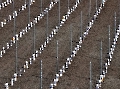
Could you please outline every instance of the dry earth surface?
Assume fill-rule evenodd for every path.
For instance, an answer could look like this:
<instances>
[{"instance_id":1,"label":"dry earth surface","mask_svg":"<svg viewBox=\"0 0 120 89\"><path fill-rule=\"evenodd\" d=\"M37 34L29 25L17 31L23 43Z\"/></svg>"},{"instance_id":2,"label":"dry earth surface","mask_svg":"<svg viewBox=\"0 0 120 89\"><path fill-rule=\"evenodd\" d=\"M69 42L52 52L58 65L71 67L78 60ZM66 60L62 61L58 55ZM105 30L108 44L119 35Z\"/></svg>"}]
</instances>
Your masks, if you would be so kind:
<instances>
[{"instance_id":1,"label":"dry earth surface","mask_svg":"<svg viewBox=\"0 0 120 89\"><path fill-rule=\"evenodd\" d=\"M65 74L60 79L56 88L54 89L89 89L89 68L90 64L89 63L91 60L92 64L92 82L93 80L92 87L95 89L95 84L98 77L100 73L100 43L102 40L103 44L103 64L107 61L108 45L108 25L112 26L111 27L111 45L113 40L114 34L114 14L116 11L117 17L117 22L116 26L118 27L118 25L120 21L120 4L119 6L120 1L118 0L109 0L105 3L105 7L102 10L100 14L92 27L88 35L84 40L82 46L78 52L77 55L72 63L69 67ZM69 18L50 42L42 53L36 60L22 76L18 78L18 80L13 87L9 88L12 89L36 89L40 88L40 60L44 61L43 62L43 89L48 89L50 84L55 76L56 70L56 50L57 52L56 43L58 39L59 64L58 66L59 70L66 61L66 58L70 56L71 52L70 37L70 33L72 29L72 36L73 41L72 48L74 48L79 39L79 37L81 33L81 25L80 23L81 17L80 15L82 10L83 17L82 15L82 31L85 31L89 21L89 2L86 0L82 0L81 2L75 11L71 14ZM114 56L105 79L101 89L119 89L120 87L120 61L119 59L120 39L119 39L115 49ZM15 43L13 47L12 47L8 50L6 52L0 60L0 89L4 89L4 84L7 80L8 81L10 82L10 78L13 77L13 73L15 72ZM19 69L24 65L25 61L25 60L29 60L30 57L32 57L33 49L33 27L26 35L19 39L18 44L18 69ZM43 44L46 39L47 15L46 15L36 24L35 29L36 40L35 47L37 49L39 49L40 45ZM4 45L11 40L12 36L14 36L14 29L13 31L14 20L13 20L9 23L5 26L6 27L0 29L0 46L1 50ZM49 20L48 21L48 34L51 34L50 33L55 26L59 24L58 18L59 14L58 13L58 4L56 4L50 12L49 10L48 16ZM29 11L28 7L26 10L21 12L16 19L16 33L18 33L27 26L28 20L28 9ZM30 20L33 20L39 13L40 15L40 0L36 0L36 1L31 7L31 15ZM12 4L0 11L0 22L10 14L12 14ZM63 15L67 13L68 4L67 0L61 0L61 7L60 12L61 10L60 17L62 18ZM96 4L95 0L91 0L91 10L90 19L92 19L96 9ZM24 0L17 0L19 1L15 1L15 10L17 10L24 4ZM43 11L49 5L51 0L44 0L43 3ZM75 4L75 0L70 0L70 7L71 7ZM96 0L98 1L97 3L99 7L100 3L100 0Z\"/></svg>"}]
</instances>

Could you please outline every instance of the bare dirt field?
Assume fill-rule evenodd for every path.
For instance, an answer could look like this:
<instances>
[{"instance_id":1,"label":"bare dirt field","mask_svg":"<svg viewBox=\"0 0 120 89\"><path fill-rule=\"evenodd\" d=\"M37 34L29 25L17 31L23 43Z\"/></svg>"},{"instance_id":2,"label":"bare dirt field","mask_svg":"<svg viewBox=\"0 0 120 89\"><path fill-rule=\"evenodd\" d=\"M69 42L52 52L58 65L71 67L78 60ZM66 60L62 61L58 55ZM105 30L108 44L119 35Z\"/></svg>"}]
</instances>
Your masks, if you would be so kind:
<instances>
[{"instance_id":1,"label":"bare dirt field","mask_svg":"<svg viewBox=\"0 0 120 89\"><path fill-rule=\"evenodd\" d=\"M100 72L100 48L101 40L103 43L103 65L106 61L107 62L108 51L108 47L109 39L108 41L109 34L108 25L110 25L111 29L110 28L111 34L111 45L112 43L115 32L114 19L115 13L116 11L117 19L116 24L117 28L120 23L120 0L107 0L104 7L98 17L91 29L88 35L84 40L82 44L82 46L78 52L72 63L67 70L60 79L55 89L89 89L90 73L89 69L90 65L89 63L91 60L92 64L92 85L93 89L95 89L96 80L99 78ZM50 84L53 80L55 76L56 70L56 60L57 50L56 43L58 40L58 50L59 56L58 54L59 63L58 68L60 69L65 62L66 62L66 58L70 56L71 52L71 43L70 45L71 40L70 35L71 37L71 29L72 31L72 37L73 41L72 44L72 49L76 46L76 42L78 42L81 34L81 26L80 22L81 18L81 10L82 12L82 31L84 32L85 31L89 21L89 19L92 19L94 14L96 10L96 0L91 0L91 10L90 17L92 18L89 18L89 4L88 0L81 0L81 2L78 6L76 10L73 12L65 23L60 29L57 34L53 38L42 53L37 57L35 62L31 65L29 67L24 74L20 77L18 77L18 81L14 83L14 86L9 88L12 89L40 89L40 62L42 59L43 63L43 79L42 83L43 85L43 89L48 89ZM119 89L120 87L120 62L119 57L120 57L119 53L120 45L120 39L118 39L118 43L117 43L112 61L107 73L101 89ZM5 53L1 59L0 57L0 89L5 89L4 85L6 81L7 82L10 82L10 78L14 76L13 75L15 71L15 53L16 55L15 43L10 49L6 51L6 55ZM33 36L34 28L32 28L28 33L18 40L18 71L24 65L26 60L29 60L30 56L31 58L34 51L33 50ZM45 15L35 26L35 50L39 49L40 45L43 44L46 39L47 20L47 15ZM2 47L6 45L6 43L10 41L14 35L14 29L13 31L14 24L14 20L11 21L11 22L6 25L2 28L0 28L0 48L2 51ZM59 6L58 2L48 13L48 31L47 33L50 34L52 30L59 23L58 4ZM18 33L27 26L29 20L28 19L28 13L29 9L27 6L27 9L23 11L17 16L16 21L16 33ZM30 20L32 21L36 16L40 14L41 9L40 7L41 3L40 0L36 0L36 1L32 6L31 4L30 13ZM12 4L0 11L0 22L10 14L12 14ZM60 8L60 17L62 20L62 16L65 15L68 9L68 1L66 0L61 0L60 3L61 7ZM17 1L15 0L15 10L17 10L24 4L24 0L19 0ZM49 6L51 0L44 0L43 3L43 10L47 7ZM76 0L70 0L70 8L75 4ZM98 8L102 0L97 0L97 6ZM26 0L27 2L28 4L28 0Z\"/></svg>"}]
</instances>

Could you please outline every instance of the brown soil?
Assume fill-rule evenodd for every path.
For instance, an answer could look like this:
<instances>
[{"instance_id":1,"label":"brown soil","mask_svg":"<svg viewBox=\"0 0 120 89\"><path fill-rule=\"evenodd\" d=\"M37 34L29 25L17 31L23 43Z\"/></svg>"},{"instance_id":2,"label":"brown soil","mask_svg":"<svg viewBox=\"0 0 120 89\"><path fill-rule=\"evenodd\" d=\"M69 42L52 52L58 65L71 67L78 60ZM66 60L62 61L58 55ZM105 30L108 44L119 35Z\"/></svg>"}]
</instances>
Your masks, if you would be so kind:
<instances>
[{"instance_id":1,"label":"brown soil","mask_svg":"<svg viewBox=\"0 0 120 89\"><path fill-rule=\"evenodd\" d=\"M100 73L100 43L102 39L103 45L103 65L107 60L106 56L107 56L108 51L108 25L112 26L111 27L111 45L113 40L114 34L114 12L116 12L117 16L117 22L116 26L118 26L120 18L119 19L120 12L119 14L120 9L119 5L120 1L118 0L110 0L106 2L105 6L95 22L88 35L85 39L82 45L82 48L78 51L77 55L72 63L69 67L65 74L60 79L56 88L54 89L89 89L89 63L91 60L92 64L92 87L95 89L95 85L96 81L99 77L98 77ZM36 89L40 88L40 60L44 61L43 62L43 89L48 89L51 82L53 82L53 78L55 77L56 69L56 42L58 39L59 47L59 66L58 64L59 70L66 61L66 58L70 56L71 52L70 51L70 31L72 28L73 42L73 48L75 47L76 43L79 39L80 33L81 35L80 22L80 14L82 10L83 16L83 31L85 31L87 24L88 26L89 18L88 19L89 2L86 0L82 0L81 2L75 11L71 14L69 18L50 42L42 53L36 60L22 76L18 78L18 80L13 87L9 88L12 89ZM106 75L106 77L101 89L119 89L120 87L120 73L119 52L120 42L119 44L119 39L115 49L113 59ZM15 43L13 47L12 47L8 50L6 52L0 60L0 89L4 89L4 83L8 81L9 82L10 82L10 78L13 77L13 73L15 72ZM18 41L18 70L24 65L25 61L32 57L33 49L33 27L29 32ZM46 29L47 19L46 21L47 16L45 15L43 19L42 19L37 23L35 27L36 37L36 43L35 48L39 49L40 45L43 44L46 39ZM6 43L10 41L10 40L13 35L13 21L14 23L13 19L9 24L7 24L4 28L0 29L0 49L1 47L6 45ZM16 19L16 32L18 33L27 26L28 20L28 8L24 11L22 11ZM56 4L50 12L49 10L49 27L48 34L51 34L50 33L55 26L58 25L58 4ZM40 12L40 0L36 0L36 1L31 7L31 15L30 20L33 20ZM7 7L4 10L0 11L0 13L2 17L0 17L0 21L2 21L2 19L10 14L12 9L12 5ZM67 11L67 0L61 0L61 14L60 12L61 18ZM94 14L96 9L96 5L95 0L91 0L92 4L91 5L92 10L91 11L91 20ZM15 2L15 7L17 8L24 4L24 0L23 1L19 0L18 2ZM44 0L43 9L44 9L49 6L50 0L48 3L48 0ZM70 5L71 8L74 4L76 0L71 0ZM100 5L100 1L98 1L98 5ZM2 13L4 13L5 17Z\"/></svg>"}]
</instances>

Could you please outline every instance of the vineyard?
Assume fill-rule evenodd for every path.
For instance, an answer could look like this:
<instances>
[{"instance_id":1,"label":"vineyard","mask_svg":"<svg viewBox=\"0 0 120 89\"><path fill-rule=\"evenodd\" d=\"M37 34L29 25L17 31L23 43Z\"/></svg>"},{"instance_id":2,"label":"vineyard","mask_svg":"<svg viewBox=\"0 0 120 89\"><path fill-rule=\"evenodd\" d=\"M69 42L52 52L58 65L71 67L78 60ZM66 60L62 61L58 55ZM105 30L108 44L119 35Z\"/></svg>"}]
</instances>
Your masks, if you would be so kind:
<instances>
[{"instance_id":1,"label":"vineyard","mask_svg":"<svg viewBox=\"0 0 120 89\"><path fill-rule=\"evenodd\" d=\"M119 57L120 41L119 37L120 31L120 0L0 0L0 89L120 89L120 62Z\"/></svg>"}]
</instances>

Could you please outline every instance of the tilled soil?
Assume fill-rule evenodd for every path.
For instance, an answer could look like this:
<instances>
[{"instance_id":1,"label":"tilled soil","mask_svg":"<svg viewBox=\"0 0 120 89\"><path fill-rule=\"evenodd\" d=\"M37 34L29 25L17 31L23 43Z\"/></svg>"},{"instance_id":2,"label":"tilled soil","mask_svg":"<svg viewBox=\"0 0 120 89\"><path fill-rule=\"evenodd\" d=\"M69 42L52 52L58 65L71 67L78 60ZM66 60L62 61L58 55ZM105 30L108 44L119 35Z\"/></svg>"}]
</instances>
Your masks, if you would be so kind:
<instances>
[{"instance_id":1,"label":"tilled soil","mask_svg":"<svg viewBox=\"0 0 120 89\"><path fill-rule=\"evenodd\" d=\"M104 8L103 9L100 15L99 15L97 20L93 26L89 34L85 40L84 41L82 45L82 46L81 50L77 53L77 55L74 59L73 63L72 63L67 71L60 80L57 87L55 88L66 89L71 89L75 88L82 89L89 89L90 85L89 81L91 80L89 78L90 74L90 70L89 72L90 64L90 60L92 63L92 87L95 88L95 84L97 79L99 78L100 72L100 52L101 40L103 43L103 63L107 62L107 58L108 48L108 25L112 26L111 27L111 45L113 40L114 34L114 12L117 12L117 25L118 27L119 17L119 6L114 6L117 5L118 1L109 0L111 1L107 1ZM110 67L113 66L113 70L109 69L108 74L105 75L110 75L106 77L106 78L101 89L111 89L115 88L116 89L120 87L120 82L119 75L120 77L119 68L119 60L116 59L116 61L114 60L114 56L113 59L116 63L117 60L117 64L112 62ZM116 50L120 49L117 46ZM119 45L118 43L117 45Z\"/></svg>"},{"instance_id":2,"label":"tilled soil","mask_svg":"<svg viewBox=\"0 0 120 89\"><path fill-rule=\"evenodd\" d=\"M82 47L78 52L77 55L72 63L69 67L65 74L60 79L56 88L54 89L88 89L89 87L89 63L91 60L92 64L92 87L95 88L95 86L96 80L100 77L98 77L100 73L100 43L102 40L103 44L103 64L107 61L108 45L108 25L112 26L111 27L111 45L113 40L114 34L114 12L116 12L117 16L117 22L116 26L118 26L120 18L119 17L119 0L110 0L106 2L105 6L95 22L88 35L84 40ZM75 11L71 14L69 18L50 42L42 53L36 60L22 76L18 78L18 81L14 83L14 86L10 88L13 89L17 89L15 88L26 89L36 89L40 88L40 60L44 61L43 62L43 89L48 89L51 82L53 82L53 78L55 77L56 69L56 52L57 52L56 43L58 40L58 50L59 56L58 54L59 63L58 68L60 69L65 62L67 57L69 57L71 53L70 37L71 35L70 33L72 29L72 38L73 40L72 45L72 49L75 47L76 43L79 39L80 33L81 35L80 22L81 17L80 15L82 10L83 17L82 15L82 31L85 31L89 21L89 19L92 19L93 15L95 12L96 8L96 4L95 0L91 0L91 10L90 17L92 18L89 18L89 2L85 0L83 0L79 5ZM46 39L46 32L48 35L57 24L58 26L58 2L53 8L50 12L49 10L48 16L49 20L48 21L49 27L48 31L46 30L47 22L47 16L45 15L35 26L35 32L36 38L35 49L39 49L40 45L43 44ZM4 84L7 80L8 81L10 82L10 78L13 77L13 73L15 72L15 43L14 46L10 48L10 49L6 51L6 54L4 54L0 61L0 89L4 89ZM111 65L106 76L106 78L102 86L103 89L111 89L115 88L116 89L120 88L120 74L119 69L120 71L119 54L119 39L118 41L118 45L117 43L116 48ZM19 39L18 44L18 70L24 65L25 61L25 60L29 60L30 57L32 57L33 49L33 27L26 35ZM1 49L3 45L7 45L5 44L10 41L10 40L13 35L13 24L13 20L3 28L1 29L0 44ZM28 7L26 10L21 12L19 16L16 19L16 30L17 34L19 32L27 26L28 20ZM40 12L40 0L36 0L36 1L31 7L31 15L30 20L33 20ZM61 10L60 16L62 19L62 16L66 14L68 6L67 1L61 0L61 7L60 12ZM43 9L44 9L49 6L50 1L44 0ZM75 1L71 0L70 3L70 7L74 6ZM19 2L20 7L25 2ZM10 14L4 11L1 13L6 13L6 16ZM11 10L11 8L6 7L6 10L9 9ZM98 1L98 6L100 5L100 1ZM17 1L16 4L17 5Z\"/></svg>"}]
</instances>

